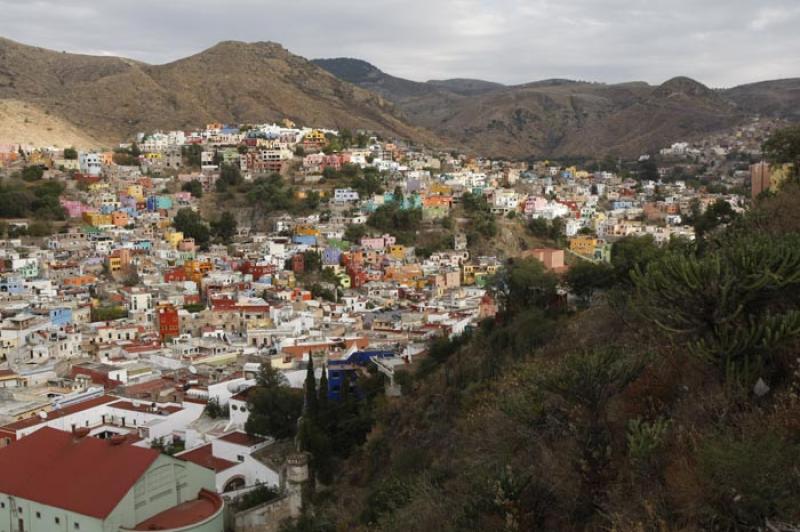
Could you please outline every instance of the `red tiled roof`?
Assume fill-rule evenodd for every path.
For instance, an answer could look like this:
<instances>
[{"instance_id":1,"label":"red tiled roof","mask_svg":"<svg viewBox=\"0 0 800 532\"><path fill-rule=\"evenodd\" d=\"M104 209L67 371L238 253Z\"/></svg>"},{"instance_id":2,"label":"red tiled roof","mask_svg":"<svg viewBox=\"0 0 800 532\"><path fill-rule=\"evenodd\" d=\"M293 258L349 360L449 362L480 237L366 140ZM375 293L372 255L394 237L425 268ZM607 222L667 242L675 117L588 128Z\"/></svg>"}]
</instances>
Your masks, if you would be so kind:
<instances>
[{"instance_id":1,"label":"red tiled roof","mask_svg":"<svg viewBox=\"0 0 800 532\"><path fill-rule=\"evenodd\" d=\"M159 451L128 445L113 445L108 441L90 437L75 440L70 433L46 427L0 450L0 492L80 514L101 519L106 518L158 457Z\"/></svg>"},{"instance_id":2,"label":"red tiled roof","mask_svg":"<svg viewBox=\"0 0 800 532\"><path fill-rule=\"evenodd\" d=\"M43 424L50 420L55 419L78 412L92 408L118 400L118 397L106 395L88 400L60 409L48 412L47 419L43 419L38 416L33 417L19 421L0 427L0 430L16 432L18 430L31 427L39 424Z\"/></svg>"},{"instance_id":3,"label":"red tiled roof","mask_svg":"<svg viewBox=\"0 0 800 532\"><path fill-rule=\"evenodd\" d=\"M211 469L218 473L236 465L238 463L217 457L213 455L212 445L210 443L174 456L179 459L191 462L206 468Z\"/></svg>"},{"instance_id":4,"label":"red tiled roof","mask_svg":"<svg viewBox=\"0 0 800 532\"><path fill-rule=\"evenodd\" d=\"M195 500L185 502L179 505L166 510L138 524L133 530L141 531L154 530L167 530L180 529L206 521L217 513L223 505L221 497L213 492L203 489Z\"/></svg>"},{"instance_id":5,"label":"red tiled roof","mask_svg":"<svg viewBox=\"0 0 800 532\"><path fill-rule=\"evenodd\" d=\"M141 404L136 404L130 401L119 401L109 405L109 407L129 411L145 413L152 413L158 415L170 415L183 409L174 405L163 405L156 403L155 412L150 403Z\"/></svg>"},{"instance_id":6,"label":"red tiled roof","mask_svg":"<svg viewBox=\"0 0 800 532\"><path fill-rule=\"evenodd\" d=\"M238 445L249 447L257 445L266 441L265 439L257 436L252 436L240 431L236 431L222 436L218 438L219 440Z\"/></svg>"}]
</instances>

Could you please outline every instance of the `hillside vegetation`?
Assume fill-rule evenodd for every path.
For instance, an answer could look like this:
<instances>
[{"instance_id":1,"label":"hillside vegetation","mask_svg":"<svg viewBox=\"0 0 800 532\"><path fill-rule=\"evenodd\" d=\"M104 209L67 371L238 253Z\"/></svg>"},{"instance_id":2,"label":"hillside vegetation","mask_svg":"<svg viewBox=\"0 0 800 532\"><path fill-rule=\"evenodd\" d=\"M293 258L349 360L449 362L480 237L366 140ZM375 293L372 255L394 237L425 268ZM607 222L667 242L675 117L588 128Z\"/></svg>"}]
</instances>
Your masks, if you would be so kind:
<instances>
[{"instance_id":1,"label":"hillside vegetation","mask_svg":"<svg viewBox=\"0 0 800 532\"><path fill-rule=\"evenodd\" d=\"M565 282L582 295L578 310L567 310L556 291L559 280L534 260L512 260L493 285L502 312L465 336L435 341L413 372L403 376L405 397L391 401L377 395L364 406L375 422L365 441L338 470L330 487L318 486L306 515L291 530L752 530L769 526L782 531L800 522L800 369L796 355L800 340L800 224L795 216L774 215L800 200L800 186L791 183L774 196L763 197L748 215L710 220L701 245L679 240L661 248L648 238L627 238L615 244L611 265L567 275Z\"/></svg>"}]
</instances>

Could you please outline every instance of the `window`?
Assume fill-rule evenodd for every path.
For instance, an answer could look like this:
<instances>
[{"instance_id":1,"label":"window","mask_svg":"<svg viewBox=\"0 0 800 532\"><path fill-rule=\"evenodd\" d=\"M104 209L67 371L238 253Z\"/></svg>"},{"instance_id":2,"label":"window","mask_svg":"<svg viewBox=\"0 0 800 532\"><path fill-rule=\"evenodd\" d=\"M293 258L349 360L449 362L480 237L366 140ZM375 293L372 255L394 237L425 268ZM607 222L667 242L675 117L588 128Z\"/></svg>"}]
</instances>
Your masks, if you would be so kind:
<instances>
[{"instance_id":1,"label":"window","mask_svg":"<svg viewBox=\"0 0 800 532\"><path fill-rule=\"evenodd\" d=\"M237 455L237 460L240 462L244 462L244 456L242 455Z\"/></svg>"},{"instance_id":2,"label":"window","mask_svg":"<svg viewBox=\"0 0 800 532\"><path fill-rule=\"evenodd\" d=\"M60 524L60 519L59 517L55 517L54 520L56 525Z\"/></svg>"},{"instance_id":3,"label":"window","mask_svg":"<svg viewBox=\"0 0 800 532\"><path fill-rule=\"evenodd\" d=\"M75 522L74 525L74 529L76 530L80 530L80 526L79 523Z\"/></svg>"},{"instance_id":4,"label":"window","mask_svg":"<svg viewBox=\"0 0 800 532\"><path fill-rule=\"evenodd\" d=\"M0 509L5 509L5 502L0 502Z\"/></svg>"},{"instance_id":5,"label":"window","mask_svg":"<svg viewBox=\"0 0 800 532\"><path fill-rule=\"evenodd\" d=\"M41 513L37 511L35 514L37 519L41 519Z\"/></svg>"}]
</instances>

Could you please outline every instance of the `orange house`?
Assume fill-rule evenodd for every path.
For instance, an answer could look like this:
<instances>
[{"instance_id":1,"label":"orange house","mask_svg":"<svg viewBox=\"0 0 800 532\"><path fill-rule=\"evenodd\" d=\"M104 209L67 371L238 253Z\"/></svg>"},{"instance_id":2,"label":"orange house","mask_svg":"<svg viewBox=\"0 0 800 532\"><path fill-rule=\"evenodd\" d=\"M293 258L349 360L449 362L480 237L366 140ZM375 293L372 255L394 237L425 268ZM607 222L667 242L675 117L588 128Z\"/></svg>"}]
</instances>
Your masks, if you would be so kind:
<instances>
[{"instance_id":1,"label":"orange house","mask_svg":"<svg viewBox=\"0 0 800 532\"><path fill-rule=\"evenodd\" d=\"M449 209L452 205L453 200L451 196L432 195L427 197L423 198L423 207L444 207Z\"/></svg>"},{"instance_id":2,"label":"orange house","mask_svg":"<svg viewBox=\"0 0 800 532\"><path fill-rule=\"evenodd\" d=\"M128 225L129 221L128 214L124 211L114 211L111 216L111 221L114 226L119 227L124 227Z\"/></svg>"},{"instance_id":3,"label":"orange house","mask_svg":"<svg viewBox=\"0 0 800 532\"><path fill-rule=\"evenodd\" d=\"M65 278L62 282L63 286L68 287L81 287L93 284L97 281L94 275L83 275L81 276L77 276Z\"/></svg>"}]
</instances>

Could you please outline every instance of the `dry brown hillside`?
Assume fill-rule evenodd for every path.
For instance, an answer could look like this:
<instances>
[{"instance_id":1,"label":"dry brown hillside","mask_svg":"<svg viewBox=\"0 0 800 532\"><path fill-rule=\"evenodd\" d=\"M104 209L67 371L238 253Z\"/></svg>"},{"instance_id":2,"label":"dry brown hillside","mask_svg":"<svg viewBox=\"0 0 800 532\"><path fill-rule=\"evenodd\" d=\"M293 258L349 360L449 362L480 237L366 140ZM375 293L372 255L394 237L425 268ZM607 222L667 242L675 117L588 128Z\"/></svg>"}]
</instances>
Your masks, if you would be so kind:
<instances>
[{"instance_id":1,"label":"dry brown hillside","mask_svg":"<svg viewBox=\"0 0 800 532\"><path fill-rule=\"evenodd\" d=\"M87 148L97 146L102 143L93 138L72 124L62 119L44 111L35 105L13 100L0 100L0 144L22 144L36 146L46 146Z\"/></svg>"},{"instance_id":2,"label":"dry brown hillside","mask_svg":"<svg viewBox=\"0 0 800 532\"><path fill-rule=\"evenodd\" d=\"M239 122L276 120L288 118L303 124L325 127L364 128L388 134L430 142L434 137L410 125L396 115L393 105L378 96L336 78L317 66L273 43L224 42L196 55L166 65L149 65L122 58L89 56L55 52L0 39L0 99L13 99L36 105L102 139L120 140L142 130L195 127L210 121Z\"/></svg>"},{"instance_id":3,"label":"dry brown hillside","mask_svg":"<svg viewBox=\"0 0 800 532\"><path fill-rule=\"evenodd\" d=\"M347 58L315 60L320 65L342 79L379 94L395 103L409 121L436 133L455 145L468 147L479 154L518 158L564 156L601 157L607 155L636 156L680 140L687 140L735 125L755 114L766 114L797 120L800 101L800 83L797 79L768 82L715 91L689 78L677 77L656 87L642 82L610 84L552 80L509 86L475 80L450 80L421 83L394 77L363 61Z\"/></svg>"}]
</instances>

